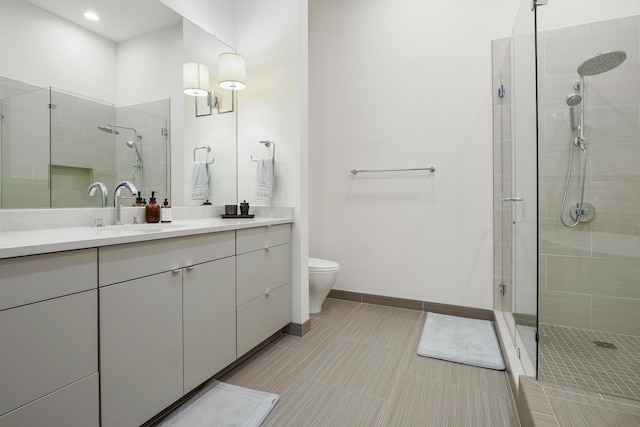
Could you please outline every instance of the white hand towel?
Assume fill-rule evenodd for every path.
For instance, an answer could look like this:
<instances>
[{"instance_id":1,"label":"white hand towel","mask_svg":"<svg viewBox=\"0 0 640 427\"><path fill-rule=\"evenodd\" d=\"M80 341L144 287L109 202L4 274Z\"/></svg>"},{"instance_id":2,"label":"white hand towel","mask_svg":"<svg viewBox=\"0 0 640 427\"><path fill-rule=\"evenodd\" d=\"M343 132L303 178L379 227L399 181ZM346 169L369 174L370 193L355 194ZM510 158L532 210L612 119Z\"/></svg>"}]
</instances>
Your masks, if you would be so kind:
<instances>
[{"instance_id":1,"label":"white hand towel","mask_svg":"<svg viewBox=\"0 0 640 427\"><path fill-rule=\"evenodd\" d=\"M255 195L257 200L269 200L272 198L275 180L274 158L264 158L259 161L257 166L256 189Z\"/></svg>"},{"instance_id":2,"label":"white hand towel","mask_svg":"<svg viewBox=\"0 0 640 427\"><path fill-rule=\"evenodd\" d=\"M208 199L209 195L209 176L206 162L202 161L200 162L195 162L192 172L191 191L191 199L197 200L202 199Z\"/></svg>"}]
</instances>

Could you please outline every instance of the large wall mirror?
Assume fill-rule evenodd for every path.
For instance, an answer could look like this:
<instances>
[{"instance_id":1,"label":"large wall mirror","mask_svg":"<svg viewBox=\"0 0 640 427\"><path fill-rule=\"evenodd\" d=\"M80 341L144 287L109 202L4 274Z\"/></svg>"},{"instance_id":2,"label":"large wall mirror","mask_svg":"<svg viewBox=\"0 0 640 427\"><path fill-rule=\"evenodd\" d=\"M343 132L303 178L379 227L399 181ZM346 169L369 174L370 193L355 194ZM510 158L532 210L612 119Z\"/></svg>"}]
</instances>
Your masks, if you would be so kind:
<instances>
[{"instance_id":1,"label":"large wall mirror","mask_svg":"<svg viewBox=\"0 0 640 427\"><path fill-rule=\"evenodd\" d=\"M214 62L225 48L219 41L156 0L97 0L92 3L100 21L89 21L84 16L86 2L78 0L0 0L0 115L0 208L101 207L102 197L88 195L89 184L101 181L109 191L109 205L116 184L124 179L133 182L147 199L153 190L161 198L174 196L188 204L201 204L204 200L190 198L189 190L192 164L199 161L210 162L209 201L215 204L236 203L235 142L235 114L196 118L192 99L182 94L182 63L191 60ZM184 186L172 186L171 173L184 175ZM170 158L172 152L183 151L178 162Z\"/></svg>"}]
</instances>

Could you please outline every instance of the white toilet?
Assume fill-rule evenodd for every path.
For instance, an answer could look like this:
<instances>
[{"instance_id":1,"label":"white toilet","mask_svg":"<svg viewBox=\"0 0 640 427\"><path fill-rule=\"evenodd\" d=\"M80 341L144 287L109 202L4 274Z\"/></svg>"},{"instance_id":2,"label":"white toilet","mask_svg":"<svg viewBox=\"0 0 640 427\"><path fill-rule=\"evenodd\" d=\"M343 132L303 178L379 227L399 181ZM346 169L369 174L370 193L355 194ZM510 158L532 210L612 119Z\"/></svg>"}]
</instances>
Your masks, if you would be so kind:
<instances>
[{"instance_id":1,"label":"white toilet","mask_svg":"<svg viewBox=\"0 0 640 427\"><path fill-rule=\"evenodd\" d=\"M309 258L309 310L310 314L318 313L321 311L323 303L335 283L340 266L337 262L315 258Z\"/></svg>"}]
</instances>

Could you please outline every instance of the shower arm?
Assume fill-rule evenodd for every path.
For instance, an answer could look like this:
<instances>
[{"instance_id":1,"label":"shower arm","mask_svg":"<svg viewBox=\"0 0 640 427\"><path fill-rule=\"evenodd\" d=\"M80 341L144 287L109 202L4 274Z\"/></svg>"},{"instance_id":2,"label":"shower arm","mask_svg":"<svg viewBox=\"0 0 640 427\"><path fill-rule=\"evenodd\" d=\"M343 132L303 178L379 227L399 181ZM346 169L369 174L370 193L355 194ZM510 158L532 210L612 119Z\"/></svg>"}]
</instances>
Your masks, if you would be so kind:
<instances>
[{"instance_id":1,"label":"shower arm","mask_svg":"<svg viewBox=\"0 0 640 427\"><path fill-rule=\"evenodd\" d=\"M136 129L134 128L123 126L110 124L106 124L109 126L113 128L125 129L133 131L135 134L137 139L141 140L142 138L142 134L138 133Z\"/></svg>"}]
</instances>

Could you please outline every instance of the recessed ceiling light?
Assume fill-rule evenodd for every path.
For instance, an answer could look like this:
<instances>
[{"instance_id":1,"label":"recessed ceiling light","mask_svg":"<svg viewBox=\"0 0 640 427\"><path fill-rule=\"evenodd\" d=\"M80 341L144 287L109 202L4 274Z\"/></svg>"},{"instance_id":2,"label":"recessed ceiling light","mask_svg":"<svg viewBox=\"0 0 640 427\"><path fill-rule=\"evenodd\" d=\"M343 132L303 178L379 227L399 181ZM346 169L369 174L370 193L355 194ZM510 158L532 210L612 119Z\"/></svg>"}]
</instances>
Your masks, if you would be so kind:
<instances>
[{"instance_id":1,"label":"recessed ceiling light","mask_svg":"<svg viewBox=\"0 0 640 427\"><path fill-rule=\"evenodd\" d=\"M96 13L89 11L84 13L84 17L89 20L93 21L97 21L100 19L98 15Z\"/></svg>"}]
</instances>

